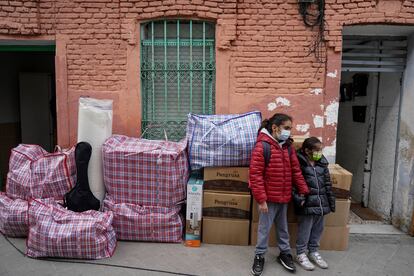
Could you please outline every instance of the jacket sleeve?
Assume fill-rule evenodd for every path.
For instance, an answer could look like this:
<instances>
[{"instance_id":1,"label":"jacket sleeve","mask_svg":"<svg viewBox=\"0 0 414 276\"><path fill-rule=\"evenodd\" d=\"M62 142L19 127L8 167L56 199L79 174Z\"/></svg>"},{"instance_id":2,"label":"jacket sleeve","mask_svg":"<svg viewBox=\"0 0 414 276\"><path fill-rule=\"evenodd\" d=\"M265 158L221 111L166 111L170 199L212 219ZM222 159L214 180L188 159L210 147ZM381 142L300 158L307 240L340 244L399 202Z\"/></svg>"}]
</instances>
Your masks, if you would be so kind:
<instances>
[{"instance_id":1,"label":"jacket sleeve","mask_svg":"<svg viewBox=\"0 0 414 276\"><path fill-rule=\"evenodd\" d=\"M263 152L263 147L262 143L258 142L255 146L253 150L250 163L249 174L249 185L253 195L254 199L260 204L267 201L267 197L266 192L264 178L265 166L265 162Z\"/></svg>"},{"instance_id":2,"label":"jacket sleeve","mask_svg":"<svg viewBox=\"0 0 414 276\"><path fill-rule=\"evenodd\" d=\"M305 198L307 197L299 195L296 189L297 188L293 188L292 197L295 208L302 208L304 207L300 204L307 199Z\"/></svg>"},{"instance_id":3,"label":"jacket sleeve","mask_svg":"<svg viewBox=\"0 0 414 276\"><path fill-rule=\"evenodd\" d=\"M294 186L296 186L298 191L298 193L305 195L309 193L309 190L305 180L302 174L299 161L295 150L291 150L294 152L292 152L290 157L291 163L292 177Z\"/></svg>"},{"instance_id":4,"label":"jacket sleeve","mask_svg":"<svg viewBox=\"0 0 414 276\"><path fill-rule=\"evenodd\" d=\"M335 212L335 201L336 199L333 191L332 190L332 184L330 175L328 167L326 167L324 173L325 185L327 196L329 203L330 208L332 212Z\"/></svg>"}]
</instances>

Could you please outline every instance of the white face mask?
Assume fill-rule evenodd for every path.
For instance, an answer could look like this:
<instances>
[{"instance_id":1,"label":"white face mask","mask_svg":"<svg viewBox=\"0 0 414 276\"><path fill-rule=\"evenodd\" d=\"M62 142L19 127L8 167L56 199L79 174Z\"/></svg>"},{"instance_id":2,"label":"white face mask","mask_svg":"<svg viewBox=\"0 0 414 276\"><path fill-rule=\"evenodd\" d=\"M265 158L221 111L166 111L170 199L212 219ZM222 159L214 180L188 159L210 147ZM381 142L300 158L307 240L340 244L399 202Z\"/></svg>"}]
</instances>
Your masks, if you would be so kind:
<instances>
[{"instance_id":1,"label":"white face mask","mask_svg":"<svg viewBox=\"0 0 414 276\"><path fill-rule=\"evenodd\" d=\"M280 140L285 141L290 137L291 131L289 130L282 129L280 134L278 138Z\"/></svg>"}]
</instances>

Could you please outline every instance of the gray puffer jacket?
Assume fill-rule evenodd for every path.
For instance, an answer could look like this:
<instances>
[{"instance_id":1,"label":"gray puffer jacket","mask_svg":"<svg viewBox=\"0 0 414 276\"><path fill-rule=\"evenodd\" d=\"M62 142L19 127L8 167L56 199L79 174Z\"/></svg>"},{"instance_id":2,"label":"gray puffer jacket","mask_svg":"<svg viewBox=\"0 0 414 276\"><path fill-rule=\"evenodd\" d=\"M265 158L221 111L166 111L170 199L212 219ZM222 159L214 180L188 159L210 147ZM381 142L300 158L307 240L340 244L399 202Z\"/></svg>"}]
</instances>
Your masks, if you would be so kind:
<instances>
[{"instance_id":1,"label":"gray puffer jacket","mask_svg":"<svg viewBox=\"0 0 414 276\"><path fill-rule=\"evenodd\" d=\"M331 189L332 185L328 168L328 162L324 156L319 160L315 162L315 166L311 165L303 152L299 151L297 155L301 166L302 173L309 188L310 192L306 197L302 197L295 191L293 192L293 196L296 214L301 215L325 215L331 212L335 212L335 196ZM305 200L304 207L300 204L304 199Z\"/></svg>"}]
</instances>

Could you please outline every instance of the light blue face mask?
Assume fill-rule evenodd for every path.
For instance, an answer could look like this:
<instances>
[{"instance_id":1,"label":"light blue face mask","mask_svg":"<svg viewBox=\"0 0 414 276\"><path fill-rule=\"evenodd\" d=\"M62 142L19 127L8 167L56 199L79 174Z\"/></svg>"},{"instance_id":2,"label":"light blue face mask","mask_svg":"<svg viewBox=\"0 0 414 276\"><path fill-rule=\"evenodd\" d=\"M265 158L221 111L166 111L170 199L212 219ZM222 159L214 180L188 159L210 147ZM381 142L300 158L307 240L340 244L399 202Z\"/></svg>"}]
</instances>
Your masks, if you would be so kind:
<instances>
[{"instance_id":1,"label":"light blue face mask","mask_svg":"<svg viewBox=\"0 0 414 276\"><path fill-rule=\"evenodd\" d=\"M279 140L284 141L285 141L290 137L291 131L289 130L282 129L280 134L278 138Z\"/></svg>"}]
</instances>

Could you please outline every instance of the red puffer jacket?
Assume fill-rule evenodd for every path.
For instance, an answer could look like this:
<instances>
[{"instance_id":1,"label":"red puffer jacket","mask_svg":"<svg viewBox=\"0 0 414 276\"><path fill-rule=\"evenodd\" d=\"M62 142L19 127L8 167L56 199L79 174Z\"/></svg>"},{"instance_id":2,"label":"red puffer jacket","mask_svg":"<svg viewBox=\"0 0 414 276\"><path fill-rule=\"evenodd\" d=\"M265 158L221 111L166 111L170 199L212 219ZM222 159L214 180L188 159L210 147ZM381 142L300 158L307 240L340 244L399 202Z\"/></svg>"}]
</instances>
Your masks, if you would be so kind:
<instances>
[{"instance_id":1,"label":"red puffer jacket","mask_svg":"<svg viewBox=\"0 0 414 276\"><path fill-rule=\"evenodd\" d=\"M277 141L271 136L267 130L263 129L259 135L254 149L253 149L249 173L249 185L252 191L253 196L258 203L262 203L266 201L278 203L287 203L291 200L292 190L292 183L297 187L300 194L307 194L309 191L301 171L300 165L295 151L292 146L290 157L288 148L292 142L288 141L281 147ZM265 164L262 141L267 141L270 145L271 151L271 155L267 169Z\"/></svg>"}]
</instances>

